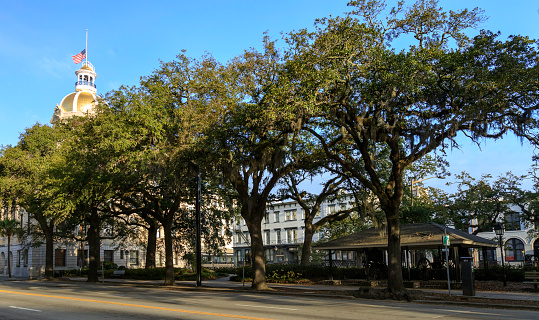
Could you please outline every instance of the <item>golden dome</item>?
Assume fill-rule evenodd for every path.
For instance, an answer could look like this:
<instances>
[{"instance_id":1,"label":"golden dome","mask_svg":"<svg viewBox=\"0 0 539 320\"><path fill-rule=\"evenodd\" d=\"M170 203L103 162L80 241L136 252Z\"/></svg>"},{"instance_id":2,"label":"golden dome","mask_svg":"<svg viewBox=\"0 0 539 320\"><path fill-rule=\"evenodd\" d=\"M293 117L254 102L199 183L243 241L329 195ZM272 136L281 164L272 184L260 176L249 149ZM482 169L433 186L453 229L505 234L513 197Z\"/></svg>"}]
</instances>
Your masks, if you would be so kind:
<instances>
[{"instance_id":1,"label":"golden dome","mask_svg":"<svg viewBox=\"0 0 539 320\"><path fill-rule=\"evenodd\" d=\"M84 91L79 91L67 95L63 99L60 104L62 111L67 112L86 112L93 109L97 101L96 97L93 93Z\"/></svg>"},{"instance_id":2,"label":"golden dome","mask_svg":"<svg viewBox=\"0 0 539 320\"><path fill-rule=\"evenodd\" d=\"M80 68L80 69L92 71L93 73L93 69L92 69L87 65L85 65Z\"/></svg>"}]
</instances>

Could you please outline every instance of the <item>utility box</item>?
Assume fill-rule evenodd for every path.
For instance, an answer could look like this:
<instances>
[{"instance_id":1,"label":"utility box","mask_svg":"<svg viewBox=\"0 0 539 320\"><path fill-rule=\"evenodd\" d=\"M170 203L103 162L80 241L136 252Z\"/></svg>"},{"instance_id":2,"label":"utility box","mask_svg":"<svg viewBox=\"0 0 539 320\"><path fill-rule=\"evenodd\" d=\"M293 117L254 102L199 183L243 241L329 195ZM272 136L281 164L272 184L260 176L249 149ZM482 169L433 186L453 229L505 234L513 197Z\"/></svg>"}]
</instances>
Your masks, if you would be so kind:
<instances>
[{"instance_id":1,"label":"utility box","mask_svg":"<svg viewBox=\"0 0 539 320\"><path fill-rule=\"evenodd\" d=\"M475 287L473 271L473 257L461 257L461 270L462 282L463 296L475 296Z\"/></svg>"}]
</instances>

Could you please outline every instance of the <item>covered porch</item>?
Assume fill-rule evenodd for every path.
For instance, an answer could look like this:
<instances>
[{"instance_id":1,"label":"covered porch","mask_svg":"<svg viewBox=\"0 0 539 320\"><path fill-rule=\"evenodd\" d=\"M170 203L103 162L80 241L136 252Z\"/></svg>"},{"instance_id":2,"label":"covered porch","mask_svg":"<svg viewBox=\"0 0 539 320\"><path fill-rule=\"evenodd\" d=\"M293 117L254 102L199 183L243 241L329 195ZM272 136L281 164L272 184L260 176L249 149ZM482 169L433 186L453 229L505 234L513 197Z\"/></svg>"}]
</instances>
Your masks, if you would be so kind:
<instances>
[{"instance_id":1,"label":"covered porch","mask_svg":"<svg viewBox=\"0 0 539 320\"><path fill-rule=\"evenodd\" d=\"M445 269L447 262L455 271L456 278L451 280L460 281L460 263L463 257L472 257L477 262L478 258L471 249L476 248L481 251L483 257L487 256L486 251L499 245L496 242L455 229L434 223L423 223L421 224L407 224L401 225L401 243L403 270L403 278L410 280L412 267L419 268L425 272L421 280L428 280L429 276L428 272ZM371 228L347 236L316 245L315 250L328 250L328 263L330 267L330 280L332 277L334 264L331 254L338 250L356 251L362 258L358 265L365 267L385 265L387 258L387 234L385 230L379 230ZM447 259L443 242L444 233L448 236L449 241ZM483 258L486 268L486 262Z\"/></svg>"}]
</instances>

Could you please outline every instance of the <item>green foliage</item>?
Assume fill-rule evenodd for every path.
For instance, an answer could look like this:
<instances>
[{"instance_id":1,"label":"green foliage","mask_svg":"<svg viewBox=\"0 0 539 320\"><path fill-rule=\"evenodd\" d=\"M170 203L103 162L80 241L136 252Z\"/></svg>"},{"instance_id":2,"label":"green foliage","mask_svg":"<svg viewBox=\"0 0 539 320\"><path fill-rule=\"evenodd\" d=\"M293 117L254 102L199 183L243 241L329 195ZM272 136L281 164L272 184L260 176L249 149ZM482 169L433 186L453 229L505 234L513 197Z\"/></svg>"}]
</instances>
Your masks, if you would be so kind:
<instances>
[{"instance_id":1,"label":"green foliage","mask_svg":"<svg viewBox=\"0 0 539 320\"><path fill-rule=\"evenodd\" d=\"M400 217L401 222L406 224L417 223L425 223L432 222L433 218L433 211L432 206L419 204L412 207L405 207L400 210L401 219Z\"/></svg>"},{"instance_id":2,"label":"green foliage","mask_svg":"<svg viewBox=\"0 0 539 320\"><path fill-rule=\"evenodd\" d=\"M268 281L282 283L306 283L306 281L315 282L329 279L329 267L317 265L307 265L309 266L295 265L271 264L266 266ZM362 268L339 268L333 267L333 275L335 279L365 279L365 270ZM233 280L238 281L242 281L242 276L243 272L241 267L235 269L236 276ZM250 281L246 278L251 274L251 266L246 266L245 269L246 281Z\"/></svg>"},{"instance_id":3,"label":"green foliage","mask_svg":"<svg viewBox=\"0 0 539 320\"><path fill-rule=\"evenodd\" d=\"M5 219L0 220L0 235L4 236L8 236L10 237L16 235L21 232L20 231L20 224L18 220L7 218L3 218Z\"/></svg>"},{"instance_id":4,"label":"green foliage","mask_svg":"<svg viewBox=\"0 0 539 320\"><path fill-rule=\"evenodd\" d=\"M373 224L387 223L390 289L394 292L402 291L400 242L397 232L401 222L419 222L458 216L453 222L464 228L472 213L486 230L494 220L486 211L502 214L507 204L495 200L500 194L493 186L461 176L462 183L468 186L447 213L443 208L444 196L433 207L427 200L412 208L400 207L406 195L405 177L414 179L413 171L422 176L437 169L424 158L434 151L457 146L454 137L461 132L477 143L481 137L498 138L509 132L538 143L537 121L539 74L537 42L524 36L513 36L503 42L497 33L484 31L469 39L467 29L476 27L484 18L480 9L443 12L435 0L418 1L409 7L400 2L388 12L384 1L350 1L351 12L344 17L318 19L314 31L301 30L284 37L289 47L282 51L265 36L262 53L252 49L222 65L209 55L197 61L182 54L141 79L140 85L111 92L92 117L70 119L54 128L37 125L22 135L19 146L2 148L0 163L0 198L14 200L38 217L44 217L43 230L63 222L67 230L83 221L90 226L91 249L97 247L101 227L117 218L128 224L144 226L160 224L164 229L168 281L174 281L173 248L192 247L193 211L181 204L194 203L193 178L198 168L205 172L204 184L207 204L220 197L228 202L218 209L208 209L203 231L208 247L215 253L231 233L221 236L220 229L227 226L234 209L239 210L251 231L255 287L264 288L264 261L261 224L270 194L281 178L303 167L316 173L320 165L341 178L346 177L351 191L363 190L357 216L325 228L332 238L364 227L367 212ZM533 223L537 221L535 193L520 193L514 188L511 195ZM297 278L297 274L308 276L304 271L292 269L275 277ZM393 42L402 37L412 39L406 48L396 48ZM115 228L127 235L127 228ZM435 156L434 163L443 163Z\"/></svg>"},{"instance_id":5,"label":"green foliage","mask_svg":"<svg viewBox=\"0 0 539 320\"><path fill-rule=\"evenodd\" d=\"M103 262L103 266L104 270L114 270L118 269L118 265L112 262Z\"/></svg>"},{"instance_id":6,"label":"green foliage","mask_svg":"<svg viewBox=\"0 0 539 320\"><path fill-rule=\"evenodd\" d=\"M295 273L294 271L290 270L285 273L284 270L280 269L281 270L274 270L266 274L266 278L268 282L281 283L297 283L301 280L303 279L303 275L300 273Z\"/></svg>"},{"instance_id":7,"label":"green foliage","mask_svg":"<svg viewBox=\"0 0 539 320\"><path fill-rule=\"evenodd\" d=\"M341 221L336 221L328 224L322 227L320 233L321 237L321 241L326 241L336 239L372 227L371 223L363 217L356 214L352 214Z\"/></svg>"},{"instance_id":8,"label":"green foliage","mask_svg":"<svg viewBox=\"0 0 539 320\"><path fill-rule=\"evenodd\" d=\"M290 96L296 97L295 103L309 110L313 115L305 128L318 139L328 158L337 163L350 178L371 191L385 214L388 226L389 284L391 292L403 292L398 231L399 225L399 209L404 193L404 174L406 169L432 151L456 144L454 137L461 131L475 142L480 137L499 138L509 131L536 143L539 76L537 42L522 36L512 36L506 42L498 40L499 34L484 31L472 39L466 36L467 29L476 27L484 18L480 9L453 11L447 12L438 7L437 1L419 1L407 7L401 2L387 13L384 1L351 1L352 13L344 18L330 18L318 20L315 31L310 33L305 30L291 34L287 40L291 46L290 57L287 65ZM402 37L414 38L406 48L396 50L391 42ZM381 153L387 156L381 161Z\"/></svg>"},{"instance_id":9,"label":"green foliage","mask_svg":"<svg viewBox=\"0 0 539 320\"><path fill-rule=\"evenodd\" d=\"M164 268L158 267L160 268L138 269L125 269L125 273L124 278L130 279L145 280L162 280L165 278L166 268Z\"/></svg>"},{"instance_id":10,"label":"green foliage","mask_svg":"<svg viewBox=\"0 0 539 320\"><path fill-rule=\"evenodd\" d=\"M504 270L501 265L493 265L495 266L490 266L486 269L482 268L474 269L475 280L494 280L503 281ZM508 281L520 282L524 281L524 271L539 271L539 269L535 268L527 267L523 268L520 266L512 266L505 264L505 273Z\"/></svg>"},{"instance_id":11,"label":"green foliage","mask_svg":"<svg viewBox=\"0 0 539 320\"><path fill-rule=\"evenodd\" d=\"M121 277L125 279L146 280L164 280L166 275L166 268L162 267L157 268L139 269L125 269L125 274ZM179 280L188 281L196 280L196 273L191 271L187 269L179 268L175 268L174 271L175 276L175 280ZM216 279L217 277L216 273L207 269L202 269L202 280L209 280ZM115 269L109 269L105 268L105 276L110 278ZM78 269L73 272L78 273Z\"/></svg>"},{"instance_id":12,"label":"green foliage","mask_svg":"<svg viewBox=\"0 0 539 320\"><path fill-rule=\"evenodd\" d=\"M500 175L496 180L492 180L491 175L483 175L479 181L464 172L457 176L458 182L458 188L457 192L449 196L447 208L448 219L459 229L466 230L472 226L475 230L473 234L484 231L491 231L494 225L507 218L512 214L521 214L513 210L512 204L518 204L522 198L518 199L517 193L523 193L515 184L524 177L516 177L509 172L504 175ZM510 230L521 226L514 226L505 221L506 229Z\"/></svg>"}]
</instances>

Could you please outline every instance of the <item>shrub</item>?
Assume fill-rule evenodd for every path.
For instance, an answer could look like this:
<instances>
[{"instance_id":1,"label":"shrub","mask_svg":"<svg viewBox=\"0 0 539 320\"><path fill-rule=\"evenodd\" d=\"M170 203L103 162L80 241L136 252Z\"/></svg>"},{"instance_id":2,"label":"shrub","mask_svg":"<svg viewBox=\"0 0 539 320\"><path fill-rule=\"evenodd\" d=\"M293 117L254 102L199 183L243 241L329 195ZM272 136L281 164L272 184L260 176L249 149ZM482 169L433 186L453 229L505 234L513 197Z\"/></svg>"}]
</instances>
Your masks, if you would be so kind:
<instances>
[{"instance_id":1,"label":"shrub","mask_svg":"<svg viewBox=\"0 0 539 320\"><path fill-rule=\"evenodd\" d=\"M501 265L495 265L485 269L474 269L475 280L494 280L503 281L503 277L504 271ZM507 265L505 267L505 272L507 281L511 281L520 282L524 281L524 271L539 271L539 268L515 266Z\"/></svg>"},{"instance_id":2,"label":"shrub","mask_svg":"<svg viewBox=\"0 0 539 320\"><path fill-rule=\"evenodd\" d=\"M329 275L329 267L325 266L315 265L303 266L299 265L281 264L273 264L269 265L266 265L266 277L268 282L279 282L283 283L288 282L292 283L307 282L315 282L328 279ZM334 279L365 279L365 269L357 267L347 268L341 268L333 267L333 275ZM234 274L238 275L230 279L234 281L242 281L243 271L241 267L230 270ZM245 272L246 282L252 275L251 266L245 266Z\"/></svg>"}]
</instances>

